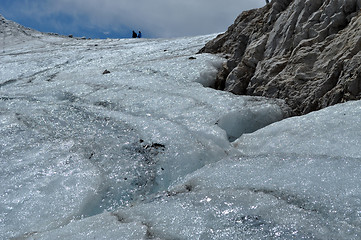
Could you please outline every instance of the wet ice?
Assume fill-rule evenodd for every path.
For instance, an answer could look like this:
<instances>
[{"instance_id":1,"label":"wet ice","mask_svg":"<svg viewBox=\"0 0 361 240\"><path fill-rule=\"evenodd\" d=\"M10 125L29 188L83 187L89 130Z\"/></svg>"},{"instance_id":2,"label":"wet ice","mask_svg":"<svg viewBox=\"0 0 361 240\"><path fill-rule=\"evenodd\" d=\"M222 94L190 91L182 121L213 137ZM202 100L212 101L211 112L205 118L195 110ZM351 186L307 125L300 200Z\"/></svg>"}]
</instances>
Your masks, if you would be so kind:
<instances>
[{"instance_id":1,"label":"wet ice","mask_svg":"<svg viewBox=\"0 0 361 240\"><path fill-rule=\"evenodd\" d=\"M312 238L327 239L334 234L341 238L356 239L360 232L360 181L359 155L360 137L359 102L348 103L302 117L280 120L287 115L287 109L281 101L260 98L236 96L205 87L211 85L222 58L206 54L194 55L214 35L174 39L135 39L81 40L32 33L25 36L13 35L14 41L7 35L6 53L0 54L0 185L0 234L1 238L21 237L31 239L61 239L66 236L73 239L97 238L116 239L178 238L187 239ZM110 74L102 74L107 69Z\"/></svg>"}]
</instances>

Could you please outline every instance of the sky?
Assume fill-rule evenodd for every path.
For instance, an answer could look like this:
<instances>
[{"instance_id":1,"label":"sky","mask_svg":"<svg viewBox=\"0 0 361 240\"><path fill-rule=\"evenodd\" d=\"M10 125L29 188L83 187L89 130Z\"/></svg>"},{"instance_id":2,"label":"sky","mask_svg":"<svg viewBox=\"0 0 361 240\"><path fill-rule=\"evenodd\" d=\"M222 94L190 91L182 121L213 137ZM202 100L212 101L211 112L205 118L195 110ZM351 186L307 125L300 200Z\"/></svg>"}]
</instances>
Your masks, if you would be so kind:
<instances>
[{"instance_id":1,"label":"sky","mask_svg":"<svg viewBox=\"0 0 361 240\"><path fill-rule=\"evenodd\" d=\"M171 0L0 0L0 12L6 19L14 21L22 25L44 32L51 32L66 35L73 35L78 37L101 38L126 38L131 37L132 30L138 31L142 31L143 37L152 38L165 38L200 35L223 32L232 24L237 16L244 10L261 7L265 5L264 0Z\"/></svg>"}]
</instances>

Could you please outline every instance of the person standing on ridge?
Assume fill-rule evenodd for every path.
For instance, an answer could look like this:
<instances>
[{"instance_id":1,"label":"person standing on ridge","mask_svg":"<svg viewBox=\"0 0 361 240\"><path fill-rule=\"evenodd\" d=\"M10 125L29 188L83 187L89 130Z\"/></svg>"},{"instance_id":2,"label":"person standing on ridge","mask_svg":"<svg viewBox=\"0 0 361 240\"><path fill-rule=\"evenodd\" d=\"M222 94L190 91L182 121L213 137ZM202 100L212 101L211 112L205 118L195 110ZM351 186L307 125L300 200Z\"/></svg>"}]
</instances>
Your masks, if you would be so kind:
<instances>
[{"instance_id":1,"label":"person standing on ridge","mask_svg":"<svg viewBox=\"0 0 361 240\"><path fill-rule=\"evenodd\" d=\"M142 37L142 34L140 30L137 37L140 38Z\"/></svg>"},{"instance_id":2,"label":"person standing on ridge","mask_svg":"<svg viewBox=\"0 0 361 240\"><path fill-rule=\"evenodd\" d=\"M137 38L137 35L135 31L133 29L132 38Z\"/></svg>"}]
</instances>

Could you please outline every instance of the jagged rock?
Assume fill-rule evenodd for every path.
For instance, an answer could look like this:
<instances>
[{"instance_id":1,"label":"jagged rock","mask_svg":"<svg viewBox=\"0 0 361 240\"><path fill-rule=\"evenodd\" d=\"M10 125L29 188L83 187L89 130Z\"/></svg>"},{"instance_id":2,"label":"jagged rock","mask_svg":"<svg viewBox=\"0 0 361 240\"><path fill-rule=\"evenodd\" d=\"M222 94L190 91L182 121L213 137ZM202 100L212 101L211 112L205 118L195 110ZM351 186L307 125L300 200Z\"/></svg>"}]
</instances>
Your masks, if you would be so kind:
<instances>
[{"instance_id":1,"label":"jagged rock","mask_svg":"<svg viewBox=\"0 0 361 240\"><path fill-rule=\"evenodd\" d=\"M199 52L222 53L229 58L217 75L216 88L239 94L255 95L285 99L293 110L294 114L303 114L344 101L361 98L361 0L274 0L262 8L243 12L235 21L224 34L220 35L205 45Z\"/></svg>"}]
</instances>

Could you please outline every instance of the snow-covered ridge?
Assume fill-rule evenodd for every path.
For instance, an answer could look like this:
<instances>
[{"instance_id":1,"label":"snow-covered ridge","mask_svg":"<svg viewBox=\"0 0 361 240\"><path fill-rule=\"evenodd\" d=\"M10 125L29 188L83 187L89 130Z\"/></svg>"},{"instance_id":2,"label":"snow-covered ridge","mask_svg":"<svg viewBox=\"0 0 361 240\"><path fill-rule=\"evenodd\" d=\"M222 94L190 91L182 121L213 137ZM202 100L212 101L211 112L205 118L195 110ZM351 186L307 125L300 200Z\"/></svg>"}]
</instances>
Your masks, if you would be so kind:
<instances>
[{"instance_id":1,"label":"snow-covered ridge","mask_svg":"<svg viewBox=\"0 0 361 240\"><path fill-rule=\"evenodd\" d=\"M360 150L361 101L351 102L298 118L291 118L281 121L288 111L282 101L256 97L243 97L205 87L214 84L214 76L224 59L208 54L194 54L215 35L173 39L130 39L80 40L35 33L35 35L7 34L0 58L0 239L266 239L297 239L302 238L333 239L357 239L361 233L360 222ZM16 27L6 32L18 31Z\"/></svg>"}]
</instances>

